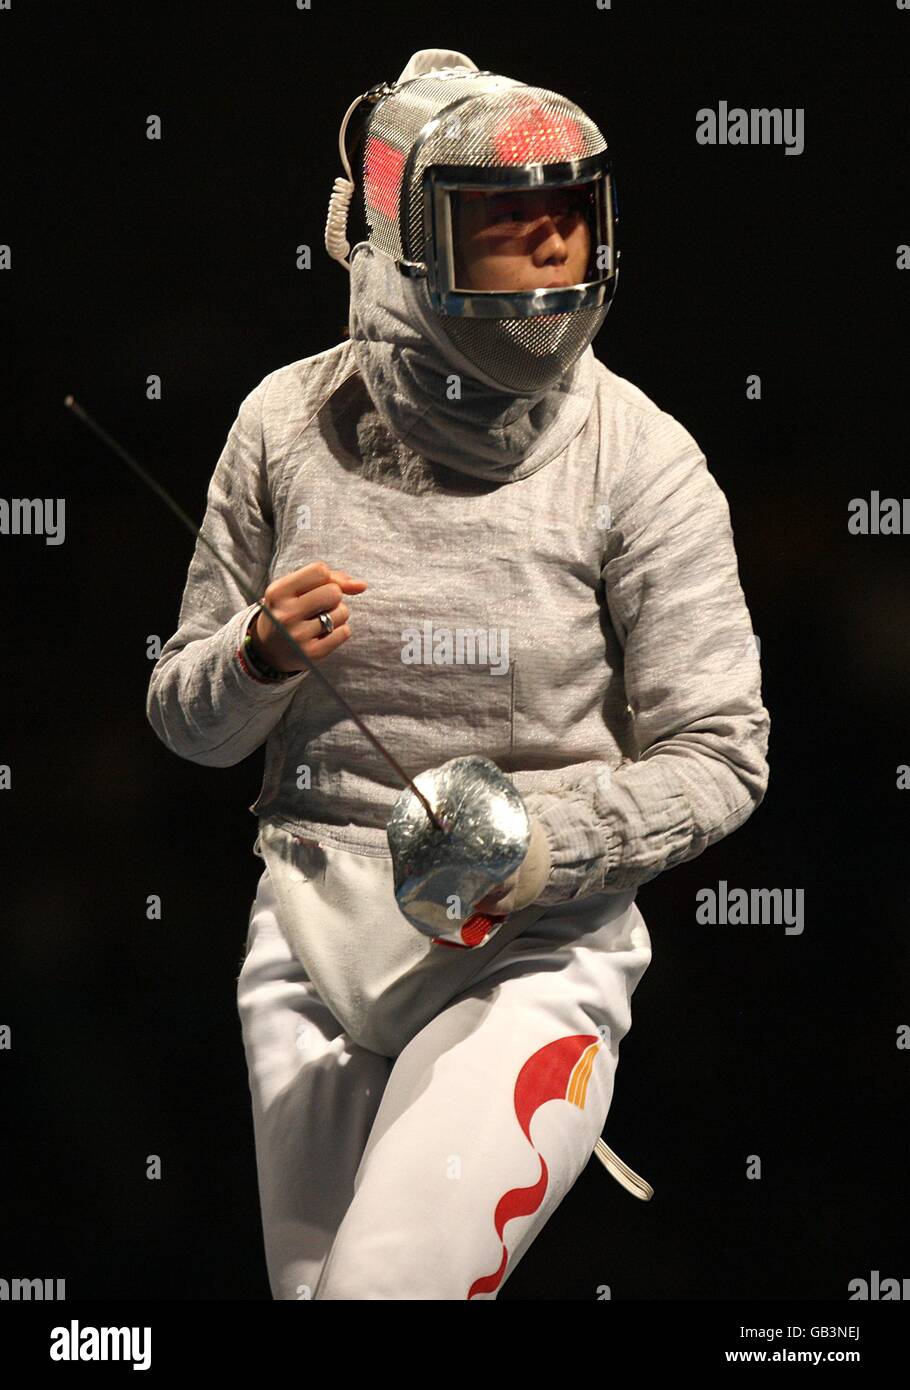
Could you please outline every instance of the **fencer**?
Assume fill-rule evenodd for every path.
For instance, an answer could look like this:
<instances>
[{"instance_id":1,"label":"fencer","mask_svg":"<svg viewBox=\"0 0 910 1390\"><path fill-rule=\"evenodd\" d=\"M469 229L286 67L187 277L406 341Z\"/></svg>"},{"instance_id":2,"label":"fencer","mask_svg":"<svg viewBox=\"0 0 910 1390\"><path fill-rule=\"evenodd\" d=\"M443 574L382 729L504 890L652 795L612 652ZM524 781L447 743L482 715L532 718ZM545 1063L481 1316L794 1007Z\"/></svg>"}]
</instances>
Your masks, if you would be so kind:
<instances>
[{"instance_id":1,"label":"fencer","mask_svg":"<svg viewBox=\"0 0 910 1390\"><path fill-rule=\"evenodd\" d=\"M254 850L264 862L248 921L236 993L250 1087L266 1266L275 1299L493 1299L590 1159L606 1122L632 995L653 956L650 935L635 898L639 887L737 830L766 795L769 722L751 623L741 586L728 503L697 443L679 422L594 356L591 345L612 303L619 271L613 161L599 127L571 99L479 68L464 53L420 50L395 82L378 83L348 108L339 143L347 174L332 193L325 246L350 275L349 337L329 349L272 371L244 398L210 482L202 529L413 777L490 763L514 791L527 833L521 861L433 929L401 908L388 826L402 793L385 762L201 542L190 564L177 625L151 674L146 713L160 739L177 755L208 767L232 766L266 745ZM478 779L462 784L481 862L495 816ZM355 192L367 232L351 249L345 235ZM344 131L361 129L354 169Z\"/></svg>"}]
</instances>

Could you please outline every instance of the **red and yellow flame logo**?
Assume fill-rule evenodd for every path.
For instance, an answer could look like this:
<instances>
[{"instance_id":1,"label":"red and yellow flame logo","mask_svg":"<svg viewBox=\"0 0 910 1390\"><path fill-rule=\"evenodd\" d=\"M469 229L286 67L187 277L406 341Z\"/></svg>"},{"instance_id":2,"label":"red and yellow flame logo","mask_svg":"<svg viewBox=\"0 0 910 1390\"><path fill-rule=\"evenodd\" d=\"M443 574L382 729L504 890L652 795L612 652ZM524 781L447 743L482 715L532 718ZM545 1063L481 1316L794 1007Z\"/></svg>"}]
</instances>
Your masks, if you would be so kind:
<instances>
[{"instance_id":1,"label":"red and yellow flame logo","mask_svg":"<svg viewBox=\"0 0 910 1390\"><path fill-rule=\"evenodd\" d=\"M583 1109L594 1062L602 1043L595 1035L571 1035L551 1042L530 1056L521 1069L515 1084L514 1103L516 1117L529 1144L531 1119L541 1105L552 1099L563 1099ZM502 1257L498 1268L493 1272L475 1279L467 1293L468 1301L478 1294L494 1292L504 1279L509 1253L502 1235L507 1222L517 1217L532 1214L541 1206L548 1185L549 1173L544 1157L537 1150L541 1169L539 1179L530 1187L509 1189L497 1202L493 1217L496 1233L502 1245Z\"/></svg>"}]
</instances>

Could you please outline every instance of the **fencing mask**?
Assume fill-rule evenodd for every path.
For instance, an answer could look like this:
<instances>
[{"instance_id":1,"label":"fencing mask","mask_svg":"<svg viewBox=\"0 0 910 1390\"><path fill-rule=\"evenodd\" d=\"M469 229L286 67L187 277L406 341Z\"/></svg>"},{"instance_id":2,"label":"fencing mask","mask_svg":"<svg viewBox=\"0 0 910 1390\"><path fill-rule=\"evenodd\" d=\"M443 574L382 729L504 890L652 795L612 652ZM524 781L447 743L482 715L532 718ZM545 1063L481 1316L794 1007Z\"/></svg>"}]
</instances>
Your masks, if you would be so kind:
<instances>
[{"instance_id":1,"label":"fencing mask","mask_svg":"<svg viewBox=\"0 0 910 1390\"><path fill-rule=\"evenodd\" d=\"M508 480L528 475L566 447L588 418L594 395L594 364L590 344L606 317L618 279L617 214L612 164L603 134L578 106L557 93L483 71L462 53L423 49L414 55L396 83L380 83L350 105L338 143L347 169L344 128L358 105L365 111L365 133L353 180L336 180L326 230L326 248L351 271L350 332L357 361L377 410L398 438L427 457L481 477ZM369 234L345 261L347 207L358 184Z\"/></svg>"}]
</instances>

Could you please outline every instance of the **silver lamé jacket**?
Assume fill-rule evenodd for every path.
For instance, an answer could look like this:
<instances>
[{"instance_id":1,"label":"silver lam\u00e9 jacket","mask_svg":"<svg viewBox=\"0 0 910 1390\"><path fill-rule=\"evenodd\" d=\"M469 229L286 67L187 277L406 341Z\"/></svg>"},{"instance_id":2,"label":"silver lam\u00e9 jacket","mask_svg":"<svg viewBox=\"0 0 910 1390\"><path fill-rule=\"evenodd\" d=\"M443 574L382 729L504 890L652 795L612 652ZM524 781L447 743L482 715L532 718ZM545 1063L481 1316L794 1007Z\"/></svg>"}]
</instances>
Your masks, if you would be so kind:
<instances>
[{"instance_id":1,"label":"silver lam\u00e9 jacket","mask_svg":"<svg viewBox=\"0 0 910 1390\"><path fill-rule=\"evenodd\" d=\"M769 715L762 703L760 664L739 577L728 503L694 438L671 416L597 359L594 405L584 426L563 452L519 481L487 482L417 458L381 424L348 342L271 372L243 401L210 483L203 532L241 574L251 594L261 598L269 581L318 559L369 582L364 594L350 598L352 636L320 668L412 776L461 754L483 753L507 773L548 836L553 868L540 902L550 904L596 892L624 892L695 856L743 824L767 791ZM308 670L275 685L254 678L238 655L256 607L201 542L196 542L175 631L151 673L146 713L161 741L181 758L212 767L233 766L265 745L264 777L252 814L291 832L369 855L390 855L384 825L401 788L390 767Z\"/></svg>"}]
</instances>

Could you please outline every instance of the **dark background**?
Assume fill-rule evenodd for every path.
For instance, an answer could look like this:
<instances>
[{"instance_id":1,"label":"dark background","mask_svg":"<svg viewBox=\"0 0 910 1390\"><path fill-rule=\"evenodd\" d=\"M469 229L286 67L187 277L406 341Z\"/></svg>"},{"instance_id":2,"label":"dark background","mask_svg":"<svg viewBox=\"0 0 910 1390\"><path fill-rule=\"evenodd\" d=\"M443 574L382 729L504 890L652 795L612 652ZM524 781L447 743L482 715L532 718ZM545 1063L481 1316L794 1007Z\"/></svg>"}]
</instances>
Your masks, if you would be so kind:
<instances>
[{"instance_id":1,"label":"dark background","mask_svg":"<svg viewBox=\"0 0 910 1390\"><path fill-rule=\"evenodd\" d=\"M61 404L69 391L201 521L209 479L241 400L268 372L337 343L347 314L347 275L321 247L342 114L358 92L398 74L418 47L455 47L485 68L566 93L594 118L615 152L621 212L622 283L594 351L694 434L730 503L743 587L762 653L771 775L767 799L740 831L639 890L655 954L636 996L604 1137L656 1190L650 1204L633 1200L593 1160L504 1286L500 1299L590 1299L604 1282L618 1299L846 1298L849 1279L908 1275L908 1053L896 1047L897 1028L908 1023L907 798L896 787L896 767L910 760L907 537L848 535L848 500L905 493L908 275L896 269L897 246L910 241L908 57L910 18L893 4L675 3L457 4L433 16L427 3L199 4L18 4L0 15L4 162L0 241L12 247L13 269L3 275L3 496L66 498L66 543L0 536L9 619L3 641L0 758L13 772L0 804L4 873L0 1021L12 1029L12 1050L0 1052L3 1098L1 1277L65 1278L68 1298L266 1299L252 1126L234 986L261 862L251 854L263 752L230 770L195 766L166 752L146 720L147 635L173 633L193 540L161 502ZM805 149L697 145L695 112L724 98L731 106L805 108ZM722 879L732 886L805 889L806 928L697 925L695 892ZM145 400L147 374L162 375L163 401ZM147 1154L162 1155L163 1181L145 1179ZM163 117L163 140L144 138L148 113ZM295 269L297 244L312 246L313 270ZM762 376L763 400L745 400L748 374ZM150 893L162 895L163 921L145 919ZM762 1157L762 1181L745 1180L749 1154Z\"/></svg>"}]
</instances>

